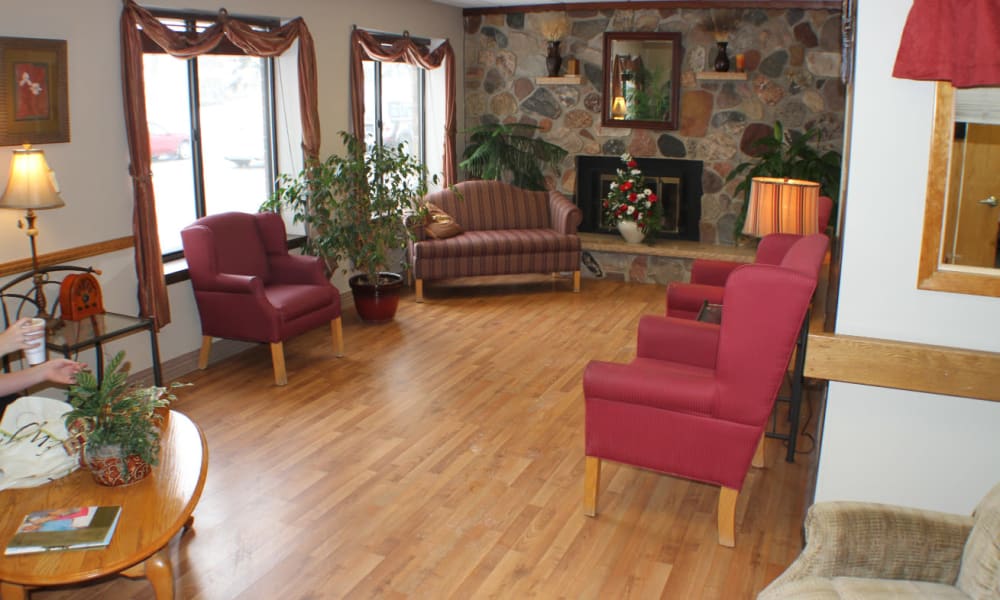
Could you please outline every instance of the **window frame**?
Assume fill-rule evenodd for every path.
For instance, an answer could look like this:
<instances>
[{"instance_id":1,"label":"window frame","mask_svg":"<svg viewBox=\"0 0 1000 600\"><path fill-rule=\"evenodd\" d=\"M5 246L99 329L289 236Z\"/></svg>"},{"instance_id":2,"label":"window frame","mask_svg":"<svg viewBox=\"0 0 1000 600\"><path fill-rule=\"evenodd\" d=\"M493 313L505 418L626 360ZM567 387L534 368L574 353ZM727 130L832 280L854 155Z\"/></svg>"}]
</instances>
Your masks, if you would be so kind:
<instances>
[{"instance_id":1,"label":"window frame","mask_svg":"<svg viewBox=\"0 0 1000 600\"><path fill-rule=\"evenodd\" d=\"M201 118L197 56L187 61L187 96L189 111L189 133L191 152L192 181L194 188L195 216L201 218L207 214L205 191L204 167L201 138ZM268 151L264 166L266 170L265 179L272 195L275 190L278 165L275 58L271 57L253 57L262 61L264 96L261 101L269 125L265 128L265 144ZM150 13L160 21L183 21L186 33L203 30L218 22L218 13L206 11L161 9L149 9ZM168 283L188 279L183 249L163 253L161 257ZM268 30L280 27L280 18L255 16L232 15L240 20ZM217 47L205 54L210 55L251 56L224 37ZM168 53L143 33L142 37L142 55ZM169 27L174 24L163 23Z\"/></svg>"},{"instance_id":2,"label":"window frame","mask_svg":"<svg viewBox=\"0 0 1000 600\"><path fill-rule=\"evenodd\" d=\"M427 114L427 69L409 64L418 72L417 84L418 90L419 137L420 143L417 153L417 159L426 164L427 148ZM375 143L380 146L384 145L383 140L382 81L382 64L389 61L365 58L362 63L369 62L373 63L373 81L375 100L374 112L375 122ZM371 30L367 30L382 46L391 46L393 42L401 39L408 38L421 48L422 52L426 53L430 51L431 40L427 38L411 37L407 31L403 35ZM399 64L407 64L400 61ZM366 112L369 107L365 106Z\"/></svg>"}]
</instances>

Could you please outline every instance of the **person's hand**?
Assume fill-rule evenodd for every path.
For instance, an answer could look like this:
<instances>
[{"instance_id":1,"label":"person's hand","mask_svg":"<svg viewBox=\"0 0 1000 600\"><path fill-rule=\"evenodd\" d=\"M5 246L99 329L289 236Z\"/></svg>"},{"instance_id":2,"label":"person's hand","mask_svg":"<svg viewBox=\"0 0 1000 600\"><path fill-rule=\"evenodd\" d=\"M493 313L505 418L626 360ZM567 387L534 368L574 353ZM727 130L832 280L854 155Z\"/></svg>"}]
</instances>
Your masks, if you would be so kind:
<instances>
[{"instance_id":1,"label":"person's hand","mask_svg":"<svg viewBox=\"0 0 1000 600\"><path fill-rule=\"evenodd\" d=\"M86 364L63 358L56 358L36 366L35 369L41 370L45 380L55 383L68 384L75 384L77 373L86 368Z\"/></svg>"},{"instance_id":2,"label":"person's hand","mask_svg":"<svg viewBox=\"0 0 1000 600\"><path fill-rule=\"evenodd\" d=\"M37 332L37 328L30 328L31 317L25 317L15 321L5 330L0 335L0 356L13 352L35 346L40 341L44 344L44 332L39 336Z\"/></svg>"}]
</instances>

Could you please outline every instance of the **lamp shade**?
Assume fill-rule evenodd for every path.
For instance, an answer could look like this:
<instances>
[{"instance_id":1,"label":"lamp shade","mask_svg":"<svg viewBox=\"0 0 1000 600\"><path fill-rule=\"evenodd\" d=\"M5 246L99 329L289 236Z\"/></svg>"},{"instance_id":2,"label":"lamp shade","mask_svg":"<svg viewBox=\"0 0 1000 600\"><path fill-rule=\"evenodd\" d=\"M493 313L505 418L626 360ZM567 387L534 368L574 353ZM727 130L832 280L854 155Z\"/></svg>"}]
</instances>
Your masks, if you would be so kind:
<instances>
[{"instance_id":1,"label":"lamp shade","mask_svg":"<svg viewBox=\"0 0 1000 600\"><path fill-rule=\"evenodd\" d=\"M0 200L0 208L17 209L47 209L61 207L65 204L59 193L52 173L48 165L43 151L27 148L14 151L11 161L10 173L6 189Z\"/></svg>"},{"instance_id":2,"label":"lamp shade","mask_svg":"<svg viewBox=\"0 0 1000 600\"><path fill-rule=\"evenodd\" d=\"M760 238L770 234L779 233L806 235L818 233L819 190L820 183L802 180L778 178L758 177L752 179L750 199L743 230L744 235Z\"/></svg>"},{"instance_id":3,"label":"lamp shade","mask_svg":"<svg viewBox=\"0 0 1000 600\"><path fill-rule=\"evenodd\" d=\"M615 120L624 120L626 113L626 104L623 96L615 96L612 105L612 115Z\"/></svg>"}]
</instances>

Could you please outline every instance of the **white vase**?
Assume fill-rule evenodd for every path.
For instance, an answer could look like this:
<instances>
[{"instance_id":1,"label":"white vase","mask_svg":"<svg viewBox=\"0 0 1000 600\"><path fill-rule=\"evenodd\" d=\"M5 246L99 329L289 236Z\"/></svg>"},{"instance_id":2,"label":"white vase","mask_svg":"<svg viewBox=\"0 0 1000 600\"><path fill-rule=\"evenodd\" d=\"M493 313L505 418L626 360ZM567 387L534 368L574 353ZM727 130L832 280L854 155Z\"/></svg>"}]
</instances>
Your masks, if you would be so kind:
<instances>
[{"instance_id":1,"label":"white vase","mask_svg":"<svg viewBox=\"0 0 1000 600\"><path fill-rule=\"evenodd\" d=\"M636 244L643 242L645 235L638 226L635 221L629 220L622 220L617 223L617 227L619 232L627 243Z\"/></svg>"}]
</instances>

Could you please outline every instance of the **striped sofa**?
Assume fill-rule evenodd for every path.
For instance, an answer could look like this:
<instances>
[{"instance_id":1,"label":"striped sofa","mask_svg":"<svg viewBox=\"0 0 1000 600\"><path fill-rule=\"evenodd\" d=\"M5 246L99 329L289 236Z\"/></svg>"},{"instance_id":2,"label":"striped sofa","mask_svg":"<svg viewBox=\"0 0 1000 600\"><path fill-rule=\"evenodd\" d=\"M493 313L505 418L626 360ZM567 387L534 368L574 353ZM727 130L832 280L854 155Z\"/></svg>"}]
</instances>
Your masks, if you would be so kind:
<instances>
[{"instance_id":1,"label":"striped sofa","mask_svg":"<svg viewBox=\"0 0 1000 600\"><path fill-rule=\"evenodd\" d=\"M477 180L462 182L449 189L428 194L426 199L447 212L463 228L463 233L446 239L429 239L419 230L417 239L410 242L409 258L416 283L416 300L423 302L423 281L460 277L572 271L574 293L580 290L580 272L581 244L576 230L582 219L581 210L559 192L527 191L502 182Z\"/></svg>"}]
</instances>

